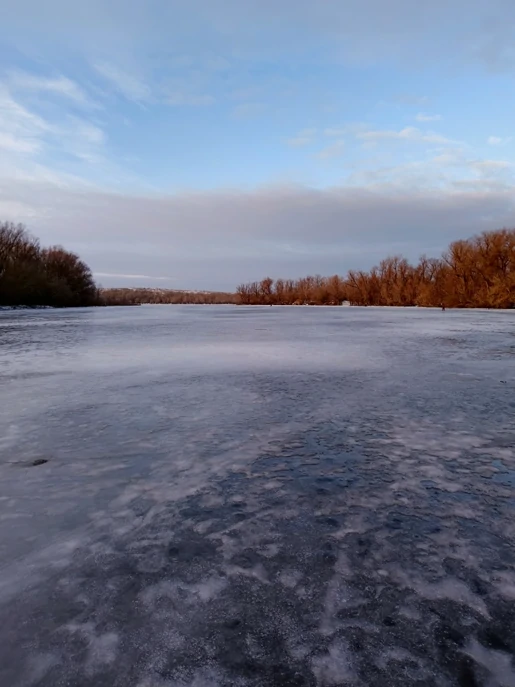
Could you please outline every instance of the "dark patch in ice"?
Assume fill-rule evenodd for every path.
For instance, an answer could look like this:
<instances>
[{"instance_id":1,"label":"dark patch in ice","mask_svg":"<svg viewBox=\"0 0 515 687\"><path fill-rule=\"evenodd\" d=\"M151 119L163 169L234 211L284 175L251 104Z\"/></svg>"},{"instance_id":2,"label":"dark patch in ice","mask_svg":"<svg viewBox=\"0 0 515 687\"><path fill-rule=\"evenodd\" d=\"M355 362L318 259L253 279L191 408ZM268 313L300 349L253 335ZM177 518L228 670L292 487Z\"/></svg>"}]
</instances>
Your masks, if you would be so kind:
<instances>
[{"instance_id":1,"label":"dark patch in ice","mask_svg":"<svg viewBox=\"0 0 515 687\"><path fill-rule=\"evenodd\" d=\"M472 660L467 656L456 656L457 668L458 687L482 687L482 684L477 681L474 672L474 665Z\"/></svg>"},{"instance_id":2,"label":"dark patch in ice","mask_svg":"<svg viewBox=\"0 0 515 687\"><path fill-rule=\"evenodd\" d=\"M205 538L191 532L178 543L172 542L168 547L167 553L170 560L174 563L198 563L207 559L214 558L217 551L216 545Z\"/></svg>"},{"instance_id":3,"label":"dark patch in ice","mask_svg":"<svg viewBox=\"0 0 515 687\"><path fill-rule=\"evenodd\" d=\"M38 458L40 459L36 459L30 464L33 466L37 466L45 464L48 462L48 459L42 458Z\"/></svg>"}]
</instances>

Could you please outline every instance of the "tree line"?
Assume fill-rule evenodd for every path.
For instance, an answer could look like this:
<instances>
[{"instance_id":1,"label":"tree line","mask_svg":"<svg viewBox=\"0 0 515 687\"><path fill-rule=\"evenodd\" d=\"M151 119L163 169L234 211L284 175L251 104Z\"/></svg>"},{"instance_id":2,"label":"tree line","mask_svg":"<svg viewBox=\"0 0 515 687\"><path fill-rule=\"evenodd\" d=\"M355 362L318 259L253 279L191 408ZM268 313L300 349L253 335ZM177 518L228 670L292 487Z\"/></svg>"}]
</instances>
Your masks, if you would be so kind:
<instances>
[{"instance_id":1,"label":"tree line","mask_svg":"<svg viewBox=\"0 0 515 687\"><path fill-rule=\"evenodd\" d=\"M237 303L235 293L142 288L138 289L124 288L101 289L96 286L90 268L75 254L59 246L42 248L38 239L28 232L24 225L0 221L0 306L15 307L20 306L37 307L42 306L61 307L105 306L151 304L214 304Z\"/></svg>"},{"instance_id":2,"label":"tree line","mask_svg":"<svg viewBox=\"0 0 515 687\"><path fill-rule=\"evenodd\" d=\"M234 293L200 291L186 291L166 289L140 288L106 288L100 290L100 296L101 300L104 305L130 305L153 304L233 304L238 301Z\"/></svg>"},{"instance_id":3,"label":"tree line","mask_svg":"<svg viewBox=\"0 0 515 687\"><path fill-rule=\"evenodd\" d=\"M23 225L0 221L0 306L42 306L67 307L99 305L99 294L89 267L75 254L66 250L60 246L42 248L38 239L29 234Z\"/></svg>"},{"instance_id":4,"label":"tree line","mask_svg":"<svg viewBox=\"0 0 515 687\"><path fill-rule=\"evenodd\" d=\"M295 280L267 278L238 286L236 293L142 288L123 288L97 289L89 266L75 254L59 246L45 248L20 224L0 222L0 306L45 306L63 307L105 305L134 305L147 303L188 304L301 305L338 305L346 301L353 305L448 307L467 308L515 308L515 230L488 231L468 239L453 242L440 258L421 257L415 266L401 256L387 257L369 271L350 270L345 277L336 275L328 277L310 276Z\"/></svg>"},{"instance_id":5,"label":"tree line","mask_svg":"<svg viewBox=\"0 0 515 687\"><path fill-rule=\"evenodd\" d=\"M474 308L515 308L515 230L502 229L483 233L468 239L453 242L440 258L421 257L417 265L412 265L402 256L387 257L369 271L350 270L345 278L337 275L329 277L310 276L295 280L266 278L259 282L253 282L237 286L237 301L242 304L280 305L339 305L347 300L351 305L370 306L408 306Z\"/></svg>"}]
</instances>

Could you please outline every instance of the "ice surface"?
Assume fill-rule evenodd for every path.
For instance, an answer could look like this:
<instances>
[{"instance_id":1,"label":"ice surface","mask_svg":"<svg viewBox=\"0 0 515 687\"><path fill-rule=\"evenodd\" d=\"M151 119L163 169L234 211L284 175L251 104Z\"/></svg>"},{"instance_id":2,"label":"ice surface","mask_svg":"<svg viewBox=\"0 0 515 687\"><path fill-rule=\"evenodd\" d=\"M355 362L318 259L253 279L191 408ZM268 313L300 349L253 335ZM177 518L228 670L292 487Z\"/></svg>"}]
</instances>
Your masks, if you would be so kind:
<instances>
[{"instance_id":1,"label":"ice surface","mask_svg":"<svg viewBox=\"0 0 515 687\"><path fill-rule=\"evenodd\" d=\"M0 634L0 685L186 687L268 685L371 685L376 686L515 685L515 492L515 313L507 312L362 308L154 307L0 313Z\"/></svg>"}]
</instances>

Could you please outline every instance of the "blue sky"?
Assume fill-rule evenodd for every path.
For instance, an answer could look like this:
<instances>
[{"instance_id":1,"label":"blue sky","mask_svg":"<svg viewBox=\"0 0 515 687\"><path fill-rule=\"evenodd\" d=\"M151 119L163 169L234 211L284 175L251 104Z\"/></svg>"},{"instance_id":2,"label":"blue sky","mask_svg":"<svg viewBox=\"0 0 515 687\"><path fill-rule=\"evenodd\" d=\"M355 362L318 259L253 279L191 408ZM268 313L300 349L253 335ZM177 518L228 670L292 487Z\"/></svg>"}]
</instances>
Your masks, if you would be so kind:
<instances>
[{"instance_id":1,"label":"blue sky","mask_svg":"<svg viewBox=\"0 0 515 687\"><path fill-rule=\"evenodd\" d=\"M0 218L23 222L46 243L61 243L81 253L103 285L156 285L179 288L233 288L242 280L313 273L343 273L350 268L368 268L386 254L402 252L414 260L422 253L439 254L450 240L514 223L514 195L515 5L507 0L438 0L416 3L406 0L296 0L210 0L92 1L82 7L62 0L3 0L0 30Z\"/></svg>"}]
</instances>

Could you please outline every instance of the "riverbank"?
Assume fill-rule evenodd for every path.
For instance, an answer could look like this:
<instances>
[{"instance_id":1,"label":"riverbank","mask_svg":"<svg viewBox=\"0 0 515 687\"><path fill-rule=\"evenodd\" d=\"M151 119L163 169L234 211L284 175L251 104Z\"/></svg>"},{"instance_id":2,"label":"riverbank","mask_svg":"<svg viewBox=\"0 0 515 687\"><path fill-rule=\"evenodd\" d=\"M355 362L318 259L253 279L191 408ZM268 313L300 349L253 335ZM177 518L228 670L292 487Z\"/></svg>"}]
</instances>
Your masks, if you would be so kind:
<instances>
[{"instance_id":1,"label":"riverbank","mask_svg":"<svg viewBox=\"0 0 515 687\"><path fill-rule=\"evenodd\" d=\"M56 309L51 306L38 306L18 305L12 306L0 306L0 312L4 311L25 310L37 310Z\"/></svg>"}]
</instances>

